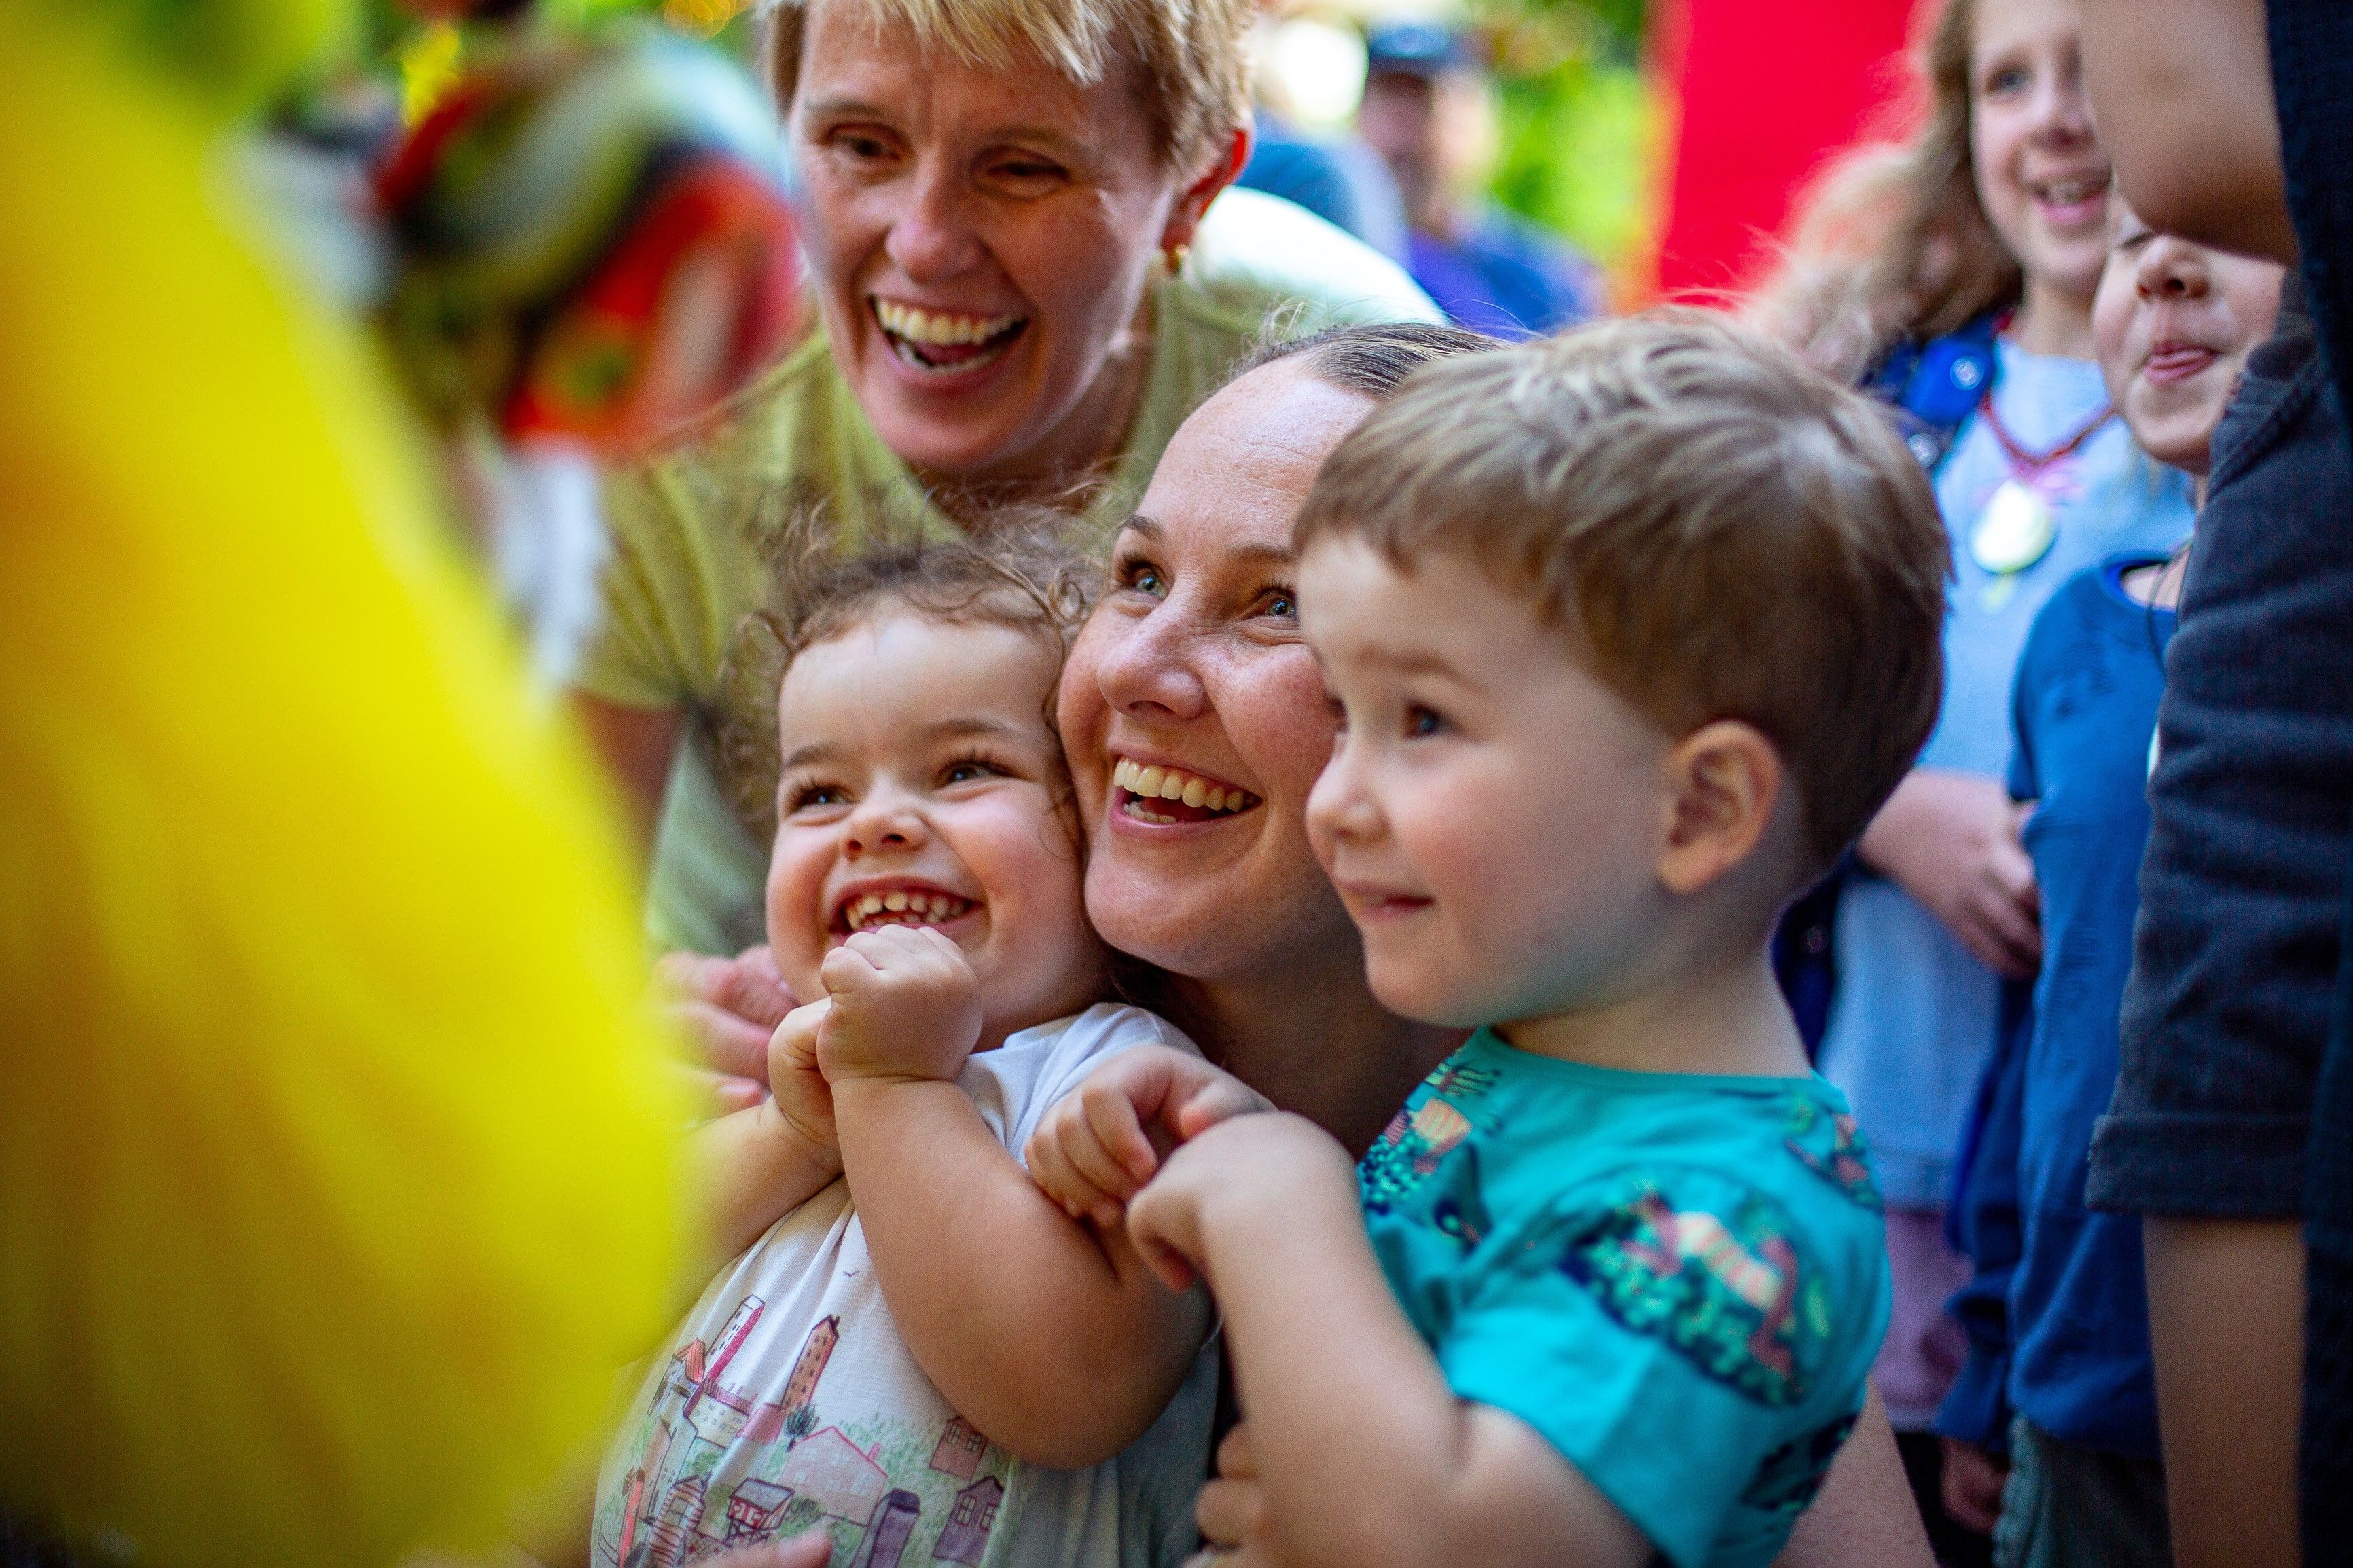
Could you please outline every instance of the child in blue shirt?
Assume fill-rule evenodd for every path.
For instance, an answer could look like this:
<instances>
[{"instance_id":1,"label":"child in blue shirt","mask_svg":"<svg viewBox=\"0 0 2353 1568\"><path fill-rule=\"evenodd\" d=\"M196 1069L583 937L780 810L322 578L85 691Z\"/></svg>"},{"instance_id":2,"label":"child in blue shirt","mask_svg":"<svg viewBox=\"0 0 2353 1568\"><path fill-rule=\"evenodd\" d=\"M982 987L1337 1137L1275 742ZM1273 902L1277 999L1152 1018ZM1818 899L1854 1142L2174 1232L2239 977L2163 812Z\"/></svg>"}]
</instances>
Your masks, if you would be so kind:
<instances>
[{"instance_id":1,"label":"child in blue shirt","mask_svg":"<svg viewBox=\"0 0 2353 1568\"><path fill-rule=\"evenodd\" d=\"M1972 1358L1939 1426L1991 1449L2007 1435L2012 1466L1995 1536L1999 1563L2168 1564L2170 1557L2149 1346L2139 1215L2087 1210L2085 1190L2094 1123L2107 1110L2118 1070L2118 1011L2130 965L2158 706L2186 554L2125 553L2071 577L2037 616L2021 658L2014 696L2010 794L2031 809L2021 833L2041 891L2045 958L2034 988L2031 1020L1994 1069L2015 1081L1989 1094L1968 1189L1980 1218L1989 1202L2016 1208L2014 1245L1978 1226ZM2204 482L2214 432L2250 350L2270 332L2283 268L2153 232L2112 196L2117 216L2093 322L2110 395L2143 450Z\"/></svg>"},{"instance_id":2,"label":"child in blue shirt","mask_svg":"<svg viewBox=\"0 0 2353 1568\"><path fill-rule=\"evenodd\" d=\"M1301 624L1345 716L1342 740L1309 802L1310 837L1363 937L1373 993L1401 1016L1475 1032L1418 1090L1354 1172L1339 1143L1194 1058L1151 1050L1102 1069L1040 1124L1029 1168L1073 1213L1116 1216L1171 1282L1206 1277L1220 1308L1244 1419L1199 1510L1206 1533L1247 1559L1312 1564L1765 1564L1775 1556L1859 1412L1890 1303L1880 1200L1844 1098L1812 1073L1767 954L1778 911L1843 851L1909 765L1936 713L1946 544L1927 484L1898 436L1869 403L1725 318L1681 313L1625 321L1422 370L1333 452L1298 518ZM1183 1144L1161 1160L1145 1128Z\"/></svg>"}]
</instances>

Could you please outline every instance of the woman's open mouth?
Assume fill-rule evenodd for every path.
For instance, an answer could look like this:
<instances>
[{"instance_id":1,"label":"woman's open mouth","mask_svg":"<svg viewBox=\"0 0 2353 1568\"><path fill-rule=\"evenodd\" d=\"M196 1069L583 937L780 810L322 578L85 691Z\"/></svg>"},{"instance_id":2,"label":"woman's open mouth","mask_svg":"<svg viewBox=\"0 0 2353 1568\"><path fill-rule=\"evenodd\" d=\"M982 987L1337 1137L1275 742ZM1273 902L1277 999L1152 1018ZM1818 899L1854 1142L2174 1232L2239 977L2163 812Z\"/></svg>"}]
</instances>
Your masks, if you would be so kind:
<instances>
[{"instance_id":1,"label":"woman's open mouth","mask_svg":"<svg viewBox=\"0 0 2353 1568\"><path fill-rule=\"evenodd\" d=\"M1261 804L1261 798L1236 786L1162 764L1140 764L1127 758L1116 759L1112 776L1114 807L1134 821L1160 825L1206 821L1245 811Z\"/></svg>"},{"instance_id":2,"label":"woman's open mouth","mask_svg":"<svg viewBox=\"0 0 2353 1568\"><path fill-rule=\"evenodd\" d=\"M887 926L944 926L981 908L980 902L926 885L912 884L886 889L872 889L846 897L837 907L830 927L835 935L842 937Z\"/></svg>"},{"instance_id":3,"label":"woman's open mouth","mask_svg":"<svg viewBox=\"0 0 2353 1568\"><path fill-rule=\"evenodd\" d=\"M875 320L897 360L910 368L925 374L944 376L978 370L1001 359L1025 333L1030 318L1019 315L983 316L933 311L871 295L869 301Z\"/></svg>"}]
</instances>

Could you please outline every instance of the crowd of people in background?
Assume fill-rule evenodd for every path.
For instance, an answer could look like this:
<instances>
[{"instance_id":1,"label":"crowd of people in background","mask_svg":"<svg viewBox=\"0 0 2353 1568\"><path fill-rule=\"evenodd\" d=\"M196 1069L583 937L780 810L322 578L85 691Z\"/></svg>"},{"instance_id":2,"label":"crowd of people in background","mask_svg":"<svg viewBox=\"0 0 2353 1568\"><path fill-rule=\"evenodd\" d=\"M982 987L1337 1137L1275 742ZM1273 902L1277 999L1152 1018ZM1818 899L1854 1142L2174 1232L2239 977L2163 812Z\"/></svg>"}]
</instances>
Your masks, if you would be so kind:
<instances>
[{"instance_id":1,"label":"crowd of people in background","mask_svg":"<svg viewBox=\"0 0 2353 1568\"><path fill-rule=\"evenodd\" d=\"M762 10L759 69L788 180L707 62L629 56L607 78L668 150L567 214L693 169L664 218L590 266L451 263L596 95L454 93L368 174L403 280L372 309L422 418L211 203L234 116L299 54L288 37L0 15L0 55L42 66L0 112L0 274L62 303L1 354L15 458L0 558L0 1563L416 1562L422 1548L599 1568L974 1563L2181 1564L2333 1562L2353 1472L2353 23L2331 0L1937 0L1921 19L1918 122L1834 160L1769 275L1737 298L1611 321L1599 272L1567 244L1492 204L1495 81L1477 29L1416 15L1365 27L1365 90L1345 135L1313 134L1252 89L1250 0L782 0ZM533 689L436 509L554 509L594 537L512 595L565 692Z\"/></svg>"}]
</instances>

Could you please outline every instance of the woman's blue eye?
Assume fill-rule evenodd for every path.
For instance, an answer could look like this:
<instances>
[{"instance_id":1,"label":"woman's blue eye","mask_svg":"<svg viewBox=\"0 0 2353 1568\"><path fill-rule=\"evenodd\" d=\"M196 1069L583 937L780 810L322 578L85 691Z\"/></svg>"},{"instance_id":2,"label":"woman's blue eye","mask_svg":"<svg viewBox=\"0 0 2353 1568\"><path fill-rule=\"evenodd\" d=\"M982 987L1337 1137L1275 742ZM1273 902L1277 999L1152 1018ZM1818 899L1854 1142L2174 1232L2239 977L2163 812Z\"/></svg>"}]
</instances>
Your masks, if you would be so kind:
<instances>
[{"instance_id":1,"label":"woman's blue eye","mask_svg":"<svg viewBox=\"0 0 2353 1568\"><path fill-rule=\"evenodd\" d=\"M1166 590L1166 580L1158 569L1149 564L1135 563L1129 566L1124 573L1124 584L1128 588L1156 597L1164 596Z\"/></svg>"}]
</instances>

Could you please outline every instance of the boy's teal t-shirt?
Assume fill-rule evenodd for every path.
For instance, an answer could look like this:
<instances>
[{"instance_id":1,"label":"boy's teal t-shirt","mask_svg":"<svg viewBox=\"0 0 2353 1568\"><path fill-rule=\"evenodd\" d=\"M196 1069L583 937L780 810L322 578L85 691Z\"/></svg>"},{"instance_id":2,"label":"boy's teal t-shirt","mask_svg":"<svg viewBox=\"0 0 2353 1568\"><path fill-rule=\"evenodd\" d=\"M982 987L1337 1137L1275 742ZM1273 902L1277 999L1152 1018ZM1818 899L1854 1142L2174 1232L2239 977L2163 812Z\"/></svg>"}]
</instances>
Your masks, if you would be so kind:
<instances>
[{"instance_id":1,"label":"boy's teal t-shirt","mask_svg":"<svg viewBox=\"0 0 2353 1568\"><path fill-rule=\"evenodd\" d=\"M1482 1028L1419 1086L1358 1167L1371 1240L1393 1289L1459 1396L1510 1413L1546 1439L1680 1568L1765 1564L1777 1553L1859 1412L1891 1305L1881 1205L1856 1125L1838 1090L1818 1079L1712 1077L1609 1070L1521 1052Z\"/></svg>"}]
</instances>

